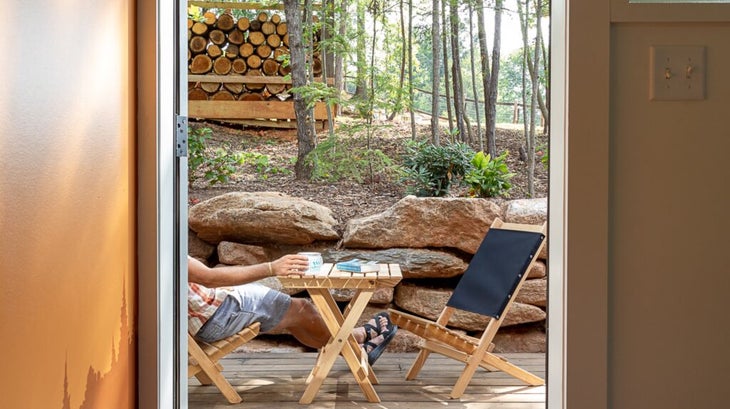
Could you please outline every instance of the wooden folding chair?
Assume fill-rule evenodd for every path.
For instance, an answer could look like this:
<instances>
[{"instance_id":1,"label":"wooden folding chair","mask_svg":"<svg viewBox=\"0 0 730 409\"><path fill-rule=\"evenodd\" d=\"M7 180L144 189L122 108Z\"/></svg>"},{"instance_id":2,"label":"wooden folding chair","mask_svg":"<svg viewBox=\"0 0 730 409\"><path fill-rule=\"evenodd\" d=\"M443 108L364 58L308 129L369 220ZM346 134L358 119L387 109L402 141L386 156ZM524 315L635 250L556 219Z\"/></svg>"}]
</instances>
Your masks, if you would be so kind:
<instances>
[{"instance_id":1,"label":"wooden folding chair","mask_svg":"<svg viewBox=\"0 0 730 409\"><path fill-rule=\"evenodd\" d=\"M492 341L497 332L515 297L520 290L532 266L545 243L546 225L533 225L506 223L496 218L437 320L433 321L390 309L391 320L400 327L425 339L421 350L406 376L408 380L415 379L432 351L462 362L466 364L449 397L456 399L461 397L479 366L491 371L500 370L530 385L544 385L544 380L492 353ZM456 310L463 310L491 317L482 335L479 339L464 335L447 328L449 320Z\"/></svg>"},{"instance_id":2,"label":"wooden folding chair","mask_svg":"<svg viewBox=\"0 0 730 409\"><path fill-rule=\"evenodd\" d=\"M240 346L251 340L258 335L260 328L260 323L253 323L236 334L224 339L211 344L196 340L188 333L188 352L189 356L188 377L196 376L199 381L204 385L208 385L215 384L230 403L238 403L242 401L241 397L222 374L222 366L218 361L225 356Z\"/></svg>"}]
</instances>

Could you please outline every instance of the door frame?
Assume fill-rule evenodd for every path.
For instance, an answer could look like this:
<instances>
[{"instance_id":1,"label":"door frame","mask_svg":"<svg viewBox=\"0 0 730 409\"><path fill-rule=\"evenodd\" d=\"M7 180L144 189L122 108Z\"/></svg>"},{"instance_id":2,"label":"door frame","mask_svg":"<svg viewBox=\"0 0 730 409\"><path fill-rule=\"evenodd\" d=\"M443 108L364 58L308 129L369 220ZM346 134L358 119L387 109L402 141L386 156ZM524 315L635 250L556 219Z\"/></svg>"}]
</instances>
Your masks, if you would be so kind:
<instances>
[{"instance_id":1,"label":"door frame","mask_svg":"<svg viewBox=\"0 0 730 409\"><path fill-rule=\"evenodd\" d=\"M185 302L187 282L187 160L177 154L178 117L187 114L187 101L181 71L186 65L180 62L180 56L185 55L183 36L187 2L183 0L157 0L150 2L137 0L136 5L137 119L137 267L138 284L137 335L137 376L138 408L187 408L187 369L186 338L182 337L187 331L187 307Z\"/></svg>"},{"instance_id":2,"label":"door frame","mask_svg":"<svg viewBox=\"0 0 730 409\"><path fill-rule=\"evenodd\" d=\"M187 205L187 160L175 156L176 115L187 115L185 77L180 57L186 55L183 25L186 12L186 1L157 0L152 2L137 1L138 25L138 168L139 193L138 198L139 347L138 384L140 407L187 408L187 377L181 372L187 369L186 347L181 337L187 330L185 303L179 302L185 297L187 252L187 214L183 210ZM548 317L547 404L549 409L567 408L568 390L568 340L579 340L575 331L568 332L568 247L568 223L579 223L581 218L568 215L568 188L576 184L569 181L568 156L570 145L567 133L574 129L569 121L569 109L576 106L584 96L571 94L568 86L569 58L580 49L568 44L568 35L571 16L584 15L575 9L595 7L606 0L584 0L584 4L567 0L553 0L551 14L551 99L552 103L550 152L549 233L550 240L548 266L550 273ZM602 356L588 358L589 364L596 363L593 373L605 373L605 344ZM602 387L588 389L600 392L589 401L605 408L605 382ZM606 320L600 316L591 326L598 329L598 335L605 334ZM593 305L605 310L606 294L599 294ZM608 224L604 221L589 236L600 237ZM585 231L570 230L571 237L581 237ZM605 14L598 12L598 18L608 19L607 4ZM608 43L597 50L605 52L607 61ZM608 116L607 108L594 116ZM608 33L608 27L592 30Z\"/></svg>"}]
</instances>

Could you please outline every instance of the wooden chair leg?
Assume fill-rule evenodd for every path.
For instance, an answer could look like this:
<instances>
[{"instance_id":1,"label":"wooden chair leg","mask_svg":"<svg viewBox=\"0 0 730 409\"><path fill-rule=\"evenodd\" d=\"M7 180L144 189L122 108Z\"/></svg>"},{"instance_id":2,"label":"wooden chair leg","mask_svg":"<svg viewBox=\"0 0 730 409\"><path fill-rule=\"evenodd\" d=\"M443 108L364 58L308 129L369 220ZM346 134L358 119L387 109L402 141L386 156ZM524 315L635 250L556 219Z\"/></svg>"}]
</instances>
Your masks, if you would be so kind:
<instances>
[{"instance_id":1,"label":"wooden chair leg","mask_svg":"<svg viewBox=\"0 0 730 409\"><path fill-rule=\"evenodd\" d=\"M422 368L431 352L425 349L421 349L418 355L406 375L406 380L414 380Z\"/></svg>"},{"instance_id":2,"label":"wooden chair leg","mask_svg":"<svg viewBox=\"0 0 730 409\"><path fill-rule=\"evenodd\" d=\"M225 378L217 367L217 365L209 359L209 358L192 337L193 336L188 335L188 352L195 360L201 368L203 373L214 383L230 403L239 403L243 400L241 397Z\"/></svg>"}]
</instances>

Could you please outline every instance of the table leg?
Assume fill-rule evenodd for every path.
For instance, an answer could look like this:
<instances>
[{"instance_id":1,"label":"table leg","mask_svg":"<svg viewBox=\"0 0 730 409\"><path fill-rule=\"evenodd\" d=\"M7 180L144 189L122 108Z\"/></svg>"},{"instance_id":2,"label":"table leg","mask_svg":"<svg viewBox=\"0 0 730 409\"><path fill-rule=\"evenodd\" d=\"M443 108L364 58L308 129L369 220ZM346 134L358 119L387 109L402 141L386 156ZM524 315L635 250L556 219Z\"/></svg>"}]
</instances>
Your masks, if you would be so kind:
<instances>
[{"instance_id":1,"label":"table leg","mask_svg":"<svg viewBox=\"0 0 730 409\"><path fill-rule=\"evenodd\" d=\"M373 290L360 290L349 304L346 316L341 314L336 303L327 289L315 289L308 289L311 296L331 334L331 338L327 345L321 349L316 365L307 380L308 384L306 389L299 402L305 404L311 403L331 369L338 355L342 354L352 373L369 402L381 402L373 387L370 377L372 372L366 360L362 363L364 358L359 351L359 346L353 336L352 331L373 294Z\"/></svg>"}]
</instances>

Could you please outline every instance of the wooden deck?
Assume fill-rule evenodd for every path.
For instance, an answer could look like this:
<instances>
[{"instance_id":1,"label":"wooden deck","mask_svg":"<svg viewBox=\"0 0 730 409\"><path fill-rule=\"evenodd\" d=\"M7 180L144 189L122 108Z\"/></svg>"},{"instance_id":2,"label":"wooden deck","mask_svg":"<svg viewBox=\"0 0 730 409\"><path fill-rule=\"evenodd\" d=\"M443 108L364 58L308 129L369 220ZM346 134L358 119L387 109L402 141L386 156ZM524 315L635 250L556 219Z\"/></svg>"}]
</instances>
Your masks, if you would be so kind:
<instances>
[{"instance_id":1,"label":"wooden deck","mask_svg":"<svg viewBox=\"0 0 730 409\"><path fill-rule=\"evenodd\" d=\"M305 388L304 382L316 358L316 353L287 352L283 353L265 353L234 353L221 360L226 377L242 396L244 401L238 405L230 405L214 386L201 386L195 377L189 380L189 409L229 408L236 407L249 409L327 408L429 409L435 408L522 409L545 409L545 386L529 387L503 373L478 370L462 398L458 400L449 400L449 394L464 365L458 362L433 353L415 381L405 381L405 375L416 353L385 353L373 367L380 383L375 388L381 399L381 403L368 403L343 359L339 358L312 404L302 406L298 401ZM510 361L544 378L545 374L545 354L516 353L503 355Z\"/></svg>"}]
</instances>

